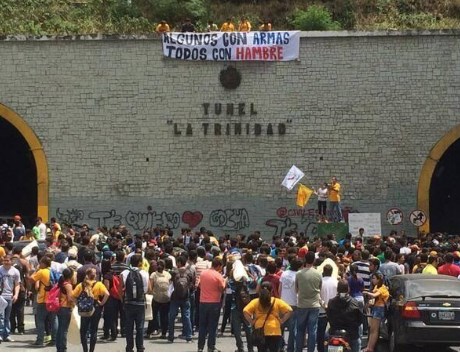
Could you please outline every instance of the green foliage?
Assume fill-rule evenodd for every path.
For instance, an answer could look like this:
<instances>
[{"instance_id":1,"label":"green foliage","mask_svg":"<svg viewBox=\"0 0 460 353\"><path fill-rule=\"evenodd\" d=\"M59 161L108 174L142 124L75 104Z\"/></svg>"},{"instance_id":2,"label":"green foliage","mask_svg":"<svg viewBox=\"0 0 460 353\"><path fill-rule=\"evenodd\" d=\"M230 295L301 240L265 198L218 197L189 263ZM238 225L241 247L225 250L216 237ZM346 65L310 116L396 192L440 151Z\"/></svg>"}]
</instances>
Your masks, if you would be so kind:
<instances>
[{"instance_id":1,"label":"green foliage","mask_svg":"<svg viewBox=\"0 0 460 353\"><path fill-rule=\"evenodd\" d=\"M460 0L313 0L267 0L259 1L237 0L56 0L0 0L0 34L57 35L104 33L146 33L153 32L154 24L163 19L167 21L172 28L178 28L185 18L190 17L198 29L203 29L210 18L220 25L228 16L233 17L236 24L243 14L249 18L255 31L264 19L270 20L276 30L289 29L316 30L361 29L367 30L424 28L431 29L460 28ZM311 5L312 3L325 6Z\"/></svg>"},{"instance_id":2,"label":"green foliage","mask_svg":"<svg viewBox=\"0 0 460 353\"><path fill-rule=\"evenodd\" d=\"M301 10L296 10L294 13L293 19L291 22L295 29L307 31L337 30L341 29L340 28L340 24L332 19L331 13L324 7L315 5L311 5L305 11Z\"/></svg>"}]
</instances>

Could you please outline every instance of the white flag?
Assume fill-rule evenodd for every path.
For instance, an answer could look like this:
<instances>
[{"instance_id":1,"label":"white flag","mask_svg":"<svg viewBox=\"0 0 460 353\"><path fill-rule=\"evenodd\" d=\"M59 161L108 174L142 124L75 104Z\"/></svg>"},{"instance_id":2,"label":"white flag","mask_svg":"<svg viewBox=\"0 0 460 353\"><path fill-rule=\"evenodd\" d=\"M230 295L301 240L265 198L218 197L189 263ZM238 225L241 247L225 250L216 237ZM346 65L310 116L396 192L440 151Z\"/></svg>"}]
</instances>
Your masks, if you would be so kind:
<instances>
[{"instance_id":1,"label":"white flag","mask_svg":"<svg viewBox=\"0 0 460 353\"><path fill-rule=\"evenodd\" d=\"M294 165L293 165L285 177L281 185L286 187L288 190L292 190L295 185L303 178L305 174L299 169Z\"/></svg>"}]
</instances>

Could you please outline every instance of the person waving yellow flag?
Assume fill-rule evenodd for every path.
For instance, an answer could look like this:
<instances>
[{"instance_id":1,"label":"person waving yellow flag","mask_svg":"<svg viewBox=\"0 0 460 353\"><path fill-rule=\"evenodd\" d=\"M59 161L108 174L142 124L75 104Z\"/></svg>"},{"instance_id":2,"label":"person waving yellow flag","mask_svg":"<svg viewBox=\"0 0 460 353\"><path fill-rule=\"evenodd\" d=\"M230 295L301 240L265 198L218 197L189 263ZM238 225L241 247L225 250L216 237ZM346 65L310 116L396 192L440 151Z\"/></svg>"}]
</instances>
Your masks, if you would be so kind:
<instances>
[{"instance_id":1,"label":"person waving yellow flag","mask_svg":"<svg viewBox=\"0 0 460 353\"><path fill-rule=\"evenodd\" d=\"M296 202L297 206L302 207L304 207L308 202L313 192L313 190L299 183L299 185L297 195L297 200Z\"/></svg>"}]
</instances>

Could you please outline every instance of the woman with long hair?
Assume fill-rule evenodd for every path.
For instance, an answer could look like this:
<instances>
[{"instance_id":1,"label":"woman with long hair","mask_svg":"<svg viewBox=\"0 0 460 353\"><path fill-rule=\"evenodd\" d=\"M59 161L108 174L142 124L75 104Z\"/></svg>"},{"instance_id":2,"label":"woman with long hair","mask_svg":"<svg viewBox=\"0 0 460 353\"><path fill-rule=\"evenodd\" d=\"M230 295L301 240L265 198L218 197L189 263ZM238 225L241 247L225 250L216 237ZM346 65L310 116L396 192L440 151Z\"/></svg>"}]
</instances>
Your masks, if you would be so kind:
<instances>
[{"instance_id":1,"label":"woman with long hair","mask_svg":"<svg viewBox=\"0 0 460 353\"><path fill-rule=\"evenodd\" d=\"M170 300L169 289L171 281L171 274L165 270L165 260L158 260L157 265L157 270L150 275L149 287L149 291L152 295L152 310L153 320L149 321L146 334L147 339L157 329L154 325L158 325L158 317L160 322L161 334L160 339L166 339L169 322L169 314Z\"/></svg>"},{"instance_id":2,"label":"woman with long hair","mask_svg":"<svg viewBox=\"0 0 460 353\"><path fill-rule=\"evenodd\" d=\"M63 271L58 283L58 287L60 288L60 295L59 299L60 303L60 307L57 313L58 326L56 334L56 346L57 352L67 352L67 334L71 319L71 315L72 309L74 305L74 298L72 295L73 286L72 283L74 272L71 268L65 268Z\"/></svg>"},{"instance_id":3,"label":"woman with long hair","mask_svg":"<svg viewBox=\"0 0 460 353\"><path fill-rule=\"evenodd\" d=\"M86 271L86 275L84 281L77 285L72 294L74 298L78 298L82 291L91 291L94 298L94 311L92 315L87 317L81 316L80 334L81 343L84 352L94 352L97 339L97 335L98 325L101 317L102 309L109 297L109 292L102 282L96 280L97 273L95 268L88 268ZM88 332L90 336L90 345L88 351Z\"/></svg>"},{"instance_id":4,"label":"woman with long hair","mask_svg":"<svg viewBox=\"0 0 460 353\"><path fill-rule=\"evenodd\" d=\"M292 309L287 303L280 299L272 296L272 284L269 282L264 282L260 285L259 298L253 299L243 310L244 316L248 323L256 329L263 328L264 335L265 339L263 344L256 342L254 342L257 346L259 352L267 352L265 351L277 352L281 350L282 335L281 328L285 321L289 319L292 313Z\"/></svg>"},{"instance_id":5,"label":"woman with long hair","mask_svg":"<svg viewBox=\"0 0 460 353\"><path fill-rule=\"evenodd\" d=\"M112 255L110 259L103 259L101 263L101 272L104 286L109 290L109 297L104 307L103 314L104 323L103 326L103 335L100 339L106 340L115 341L117 337L118 310L119 304L119 297L115 298L113 294L114 292L118 292L118 288L112 288L114 285L114 273L112 269L112 262L114 261L114 257Z\"/></svg>"},{"instance_id":6,"label":"woman with long hair","mask_svg":"<svg viewBox=\"0 0 460 353\"><path fill-rule=\"evenodd\" d=\"M363 349L363 351L370 352L374 351L379 335L380 321L385 319L385 305L389 298L389 292L387 287L383 283L384 281L383 274L379 272L372 274L371 280L373 287L374 285L372 292L368 291L363 291L363 294L366 295L375 301L371 308L371 316L369 320L369 336L367 348Z\"/></svg>"}]
</instances>

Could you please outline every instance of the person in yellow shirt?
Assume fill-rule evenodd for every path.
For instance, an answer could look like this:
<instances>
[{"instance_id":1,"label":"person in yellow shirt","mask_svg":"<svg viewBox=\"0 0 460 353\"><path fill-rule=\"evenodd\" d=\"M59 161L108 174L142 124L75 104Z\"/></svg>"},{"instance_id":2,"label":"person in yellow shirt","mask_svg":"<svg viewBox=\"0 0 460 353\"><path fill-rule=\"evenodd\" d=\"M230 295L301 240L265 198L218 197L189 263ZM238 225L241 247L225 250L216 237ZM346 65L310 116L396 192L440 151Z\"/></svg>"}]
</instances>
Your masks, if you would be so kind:
<instances>
[{"instance_id":1,"label":"person in yellow shirt","mask_svg":"<svg viewBox=\"0 0 460 353\"><path fill-rule=\"evenodd\" d=\"M155 31L157 32L155 33L161 34L166 32L170 32L170 27L168 23L164 20L163 20L159 22L159 23L156 27Z\"/></svg>"},{"instance_id":2,"label":"person in yellow shirt","mask_svg":"<svg viewBox=\"0 0 460 353\"><path fill-rule=\"evenodd\" d=\"M340 203L341 199L341 193L340 195L341 186L338 182L336 176L332 177L331 184L328 185L329 193L329 199L332 216L332 220L335 222L341 222L342 218L342 215Z\"/></svg>"},{"instance_id":3,"label":"person in yellow shirt","mask_svg":"<svg viewBox=\"0 0 460 353\"><path fill-rule=\"evenodd\" d=\"M86 276L83 282L78 284L71 294L76 300L83 290L91 290L92 293L95 300L95 310L92 316L86 317L81 316L80 336L82 347L84 352L88 352L88 345L87 338L89 332L90 340L89 351L93 352L95 349L99 322L101 317L102 309L109 297L109 292L103 283L99 281L96 281L96 277L97 273L95 268L88 268L86 272Z\"/></svg>"},{"instance_id":4,"label":"person in yellow shirt","mask_svg":"<svg viewBox=\"0 0 460 353\"><path fill-rule=\"evenodd\" d=\"M437 267L438 263L438 259L437 255L433 255L430 254L429 258L428 256L428 262L424 269L423 268L422 274L427 274L436 275L438 274Z\"/></svg>"},{"instance_id":5,"label":"person in yellow shirt","mask_svg":"<svg viewBox=\"0 0 460 353\"><path fill-rule=\"evenodd\" d=\"M235 27L233 23L232 22L231 18L227 18L226 22L223 23L220 30L222 32L233 32L235 31Z\"/></svg>"},{"instance_id":6,"label":"person in yellow shirt","mask_svg":"<svg viewBox=\"0 0 460 353\"><path fill-rule=\"evenodd\" d=\"M242 17L240 22L239 24L238 31L241 32L250 32L251 30L251 25L247 18L246 17Z\"/></svg>"},{"instance_id":7,"label":"person in yellow shirt","mask_svg":"<svg viewBox=\"0 0 460 353\"><path fill-rule=\"evenodd\" d=\"M259 298L254 299L245 306L243 310L244 317L250 325L254 327L254 329L263 328L266 343L254 342L257 347L259 352L266 351L275 352L279 350L282 338L281 326L289 319L292 314L292 307L282 300L271 295L272 291L272 284L269 282L263 282L260 286Z\"/></svg>"},{"instance_id":8,"label":"person in yellow shirt","mask_svg":"<svg viewBox=\"0 0 460 353\"><path fill-rule=\"evenodd\" d=\"M70 323L71 317L71 313L74 306L75 301L73 295L72 296L73 288L72 281L74 276L74 272L71 268L67 268L63 270L61 278L59 280L58 285L60 288L60 295L59 300L61 306L57 313L58 327L56 335L56 346L57 352L67 352L67 336L68 330Z\"/></svg>"},{"instance_id":9,"label":"person in yellow shirt","mask_svg":"<svg viewBox=\"0 0 460 353\"><path fill-rule=\"evenodd\" d=\"M262 31L271 31L272 29L272 24L267 20L266 20L259 26L259 30Z\"/></svg>"},{"instance_id":10,"label":"person in yellow shirt","mask_svg":"<svg viewBox=\"0 0 460 353\"><path fill-rule=\"evenodd\" d=\"M2 245L1 247L0 245L0 259L1 261L6 254L5 250Z\"/></svg>"},{"instance_id":11,"label":"person in yellow shirt","mask_svg":"<svg viewBox=\"0 0 460 353\"><path fill-rule=\"evenodd\" d=\"M45 329L45 322L51 322L53 323L51 335L51 339L55 340L57 328L57 322L55 319L55 313L48 312L46 308L46 301L48 294L50 284L51 266L51 259L46 255L41 258L38 270L28 278L34 283L38 293L37 296L36 317L37 333L36 341L33 345L37 347L44 347Z\"/></svg>"},{"instance_id":12,"label":"person in yellow shirt","mask_svg":"<svg viewBox=\"0 0 460 353\"><path fill-rule=\"evenodd\" d=\"M374 288L372 292L368 291L362 291L363 295L366 295L371 298L375 301L371 309L371 317L369 320L369 333L368 346L362 351L369 352L373 352L379 336L380 321L385 319L385 305L389 298L389 292L387 287L383 284L384 280L383 274L379 272L372 274L371 281Z\"/></svg>"}]
</instances>

